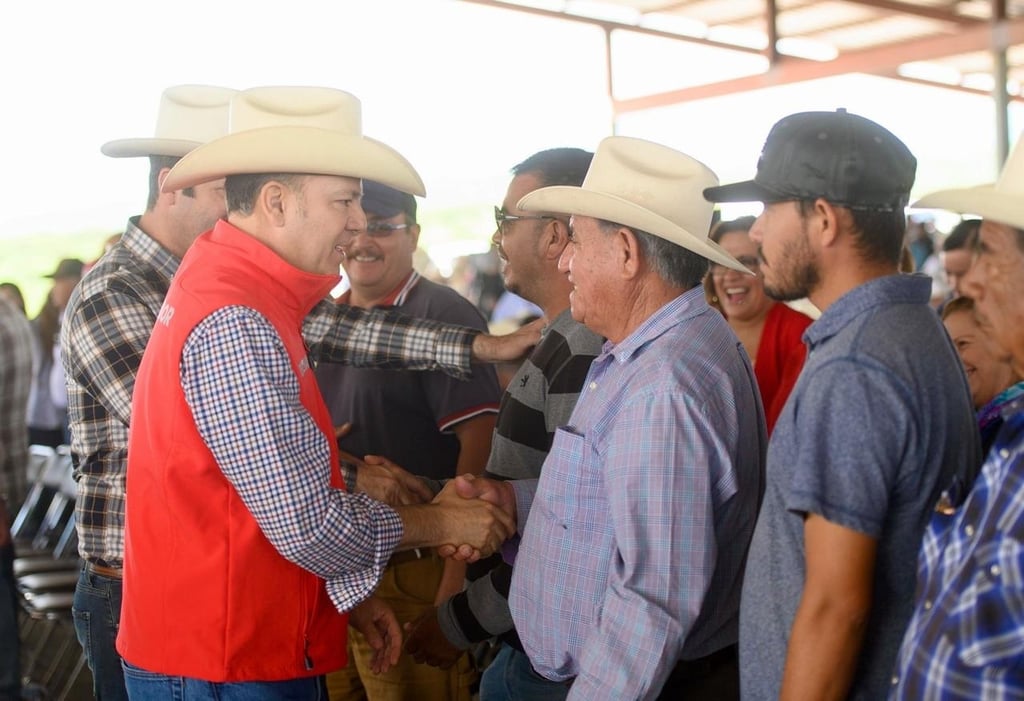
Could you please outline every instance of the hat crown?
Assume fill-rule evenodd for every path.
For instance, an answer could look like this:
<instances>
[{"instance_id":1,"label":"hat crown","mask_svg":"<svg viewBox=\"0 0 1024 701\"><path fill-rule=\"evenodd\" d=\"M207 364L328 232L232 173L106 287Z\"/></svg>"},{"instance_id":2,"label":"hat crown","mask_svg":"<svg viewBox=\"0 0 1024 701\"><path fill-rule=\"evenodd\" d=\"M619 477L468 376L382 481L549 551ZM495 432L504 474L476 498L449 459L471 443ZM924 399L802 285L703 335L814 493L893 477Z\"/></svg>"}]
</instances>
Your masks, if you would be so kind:
<instances>
[{"instance_id":1,"label":"hat crown","mask_svg":"<svg viewBox=\"0 0 1024 701\"><path fill-rule=\"evenodd\" d=\"M598 147L581 188L615 196L639 206L667 220L698 238L707 239L715 205L702 198L703 188L718 185L718 178L707 166L692 157L663 145L632 137L615 136L605 138Z\"/></svg>"},{"instance_id":2,"label":"hat crown","mask_svg":"<svg viewBox=\"0 0 1024 701\"><path fill-rule=\"evenodd\" d=\"M113 157L168 156L180 157L203 144L227 134L230 103L237 90L216 86L188 84L169 87L162 93L153 137L120 139L108 142L100 148L104 154Z\"/></svg>"},{"instance_id":3,"label":"hat crown","mask_svg":"<svg viewBox=\"0 0 1024 701\"><path fill-rule=\"evenodd\" d=\"M229 106L233 96L237 91L226 88L204 85L180 85L166 89L162 95L154 134L155 138L168 139L179 139L203 143L225 135L227 131Z\"/></svg>"},{"instance_id":4,"label":"hat crown","mask_svg":"<svg viewBox=\"0 0 1024 701\"><path fill-rule=\"evenodd\" d=\"M358 137L362 135L361 112L361 101L349 92L328 88L285 86L256 87L239 93L231 105L229 133L233 133L269 127L307 127L327 130Z\"/></svg>"},{"instance_id":5,"label":"hat crown","mask_svg":"<svg viewBox=\"0 0 1024 701\"><path fill-rule=\"evenodd\" d=\"M754 182L784 198L813 199L821 197L841 206L887 209L898 209L906 206L916 173L916 159L902 141L882 126L866 118L841 109L833 112L803 112L784 117L771 128L762 150Z\"/></svg>"}]
</instances>

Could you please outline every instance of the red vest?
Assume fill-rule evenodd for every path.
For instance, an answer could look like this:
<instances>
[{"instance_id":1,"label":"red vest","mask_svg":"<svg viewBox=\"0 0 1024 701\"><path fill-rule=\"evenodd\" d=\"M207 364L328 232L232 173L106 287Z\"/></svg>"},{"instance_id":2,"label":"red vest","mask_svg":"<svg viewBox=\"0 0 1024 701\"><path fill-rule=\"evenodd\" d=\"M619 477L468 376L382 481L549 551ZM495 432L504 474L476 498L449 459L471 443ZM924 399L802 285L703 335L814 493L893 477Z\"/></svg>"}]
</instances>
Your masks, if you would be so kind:
<instances>
[{"instance_id":1,"label":"red vest","mask_svg":"<svg viewBox=\"0 0 1024 701\"><path fill-rule=\"evenodd\" d=\"M321 398L301 335L302 320L339 278L308 274L290 266L260 242L222 220L193 244L181 263L155 325L136 379L129 443L123 602L117 649L127 661L152 672L215 681L274 681L324 674L345 664L347 619L332 605L321 579L284 558L267 540L199 435L180 384L179 363L184 342L197 324L217 309L234 304L255 309L274 325L287 351L300 386L300 400L321 429L330 448L330 479L332 486L343 489L330 415ZM260 445L246 446L257 455Z\"/></svg>"}]
</instances>

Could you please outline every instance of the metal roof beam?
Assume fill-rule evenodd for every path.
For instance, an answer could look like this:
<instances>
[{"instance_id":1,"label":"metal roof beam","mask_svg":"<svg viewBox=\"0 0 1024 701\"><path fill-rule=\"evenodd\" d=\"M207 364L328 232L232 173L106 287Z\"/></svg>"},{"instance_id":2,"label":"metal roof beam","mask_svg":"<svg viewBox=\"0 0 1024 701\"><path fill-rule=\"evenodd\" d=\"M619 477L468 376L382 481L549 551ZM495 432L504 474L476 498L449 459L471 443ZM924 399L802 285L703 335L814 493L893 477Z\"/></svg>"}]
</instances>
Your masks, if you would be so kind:
<instances>
[{"instance_id":1,"label":"metal roof beam","mask_svg":"<svg viewBox=\"0 0 1024 701\"><path fill-rule=\"evenodd\" d=\"M933 6L915 4L890 0L844 0L849 3L863 5L878 9L936 20L966 26L981 24L986 21L958 14L953 11Z\"/></svg>"},{"instance_id":2,"label":"metal roof beam","mask_svg":"<svg viewBox=\"0 0 1024 701\"><path fill-rule=\"evenodd\" d=\"M613 110L616 115L689 101L852 73L874 73L893 71L901 64L916 61L927 61L975 51L990 51L996 38L1005 45L1024 44L1024 17L992 24L986 23L970 27L949 35L942 35L884 45L867 49L843 53L834 60L821 62L784 57L767 72L719 82L633 98L613 101Z\"/></svg>"}]
</instances>

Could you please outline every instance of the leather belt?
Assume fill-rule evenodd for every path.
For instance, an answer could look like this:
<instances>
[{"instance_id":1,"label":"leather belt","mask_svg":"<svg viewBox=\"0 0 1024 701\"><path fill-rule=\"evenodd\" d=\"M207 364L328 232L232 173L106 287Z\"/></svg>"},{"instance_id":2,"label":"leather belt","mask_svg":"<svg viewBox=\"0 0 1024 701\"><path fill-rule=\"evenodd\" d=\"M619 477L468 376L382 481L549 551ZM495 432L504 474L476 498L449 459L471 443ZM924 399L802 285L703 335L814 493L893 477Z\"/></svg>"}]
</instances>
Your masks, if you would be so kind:
<instances>
[{"instance_id":1,"label":"leather belt","mask_svg":"<svg viewBox=\"0 0 1024 701\"><path fill-rule=\"evenodd\" d=\"M120 580L123 576L123 569L118 567L117 568L99 564L89 561L85 561L85 567L86 571L107 578Z\"/></svg>"},{"instance_id":2,"label":"leather belt","mask_svg":"<svg viewBox=\"0 0 1024 701\"><path fill-rule=\"evenodd\" d=\"M423 559L434 557L434 550L431 548L416 548L409 550L394 552L388 562L387 567L395 566Z\"/></svg>"}]
</instances>

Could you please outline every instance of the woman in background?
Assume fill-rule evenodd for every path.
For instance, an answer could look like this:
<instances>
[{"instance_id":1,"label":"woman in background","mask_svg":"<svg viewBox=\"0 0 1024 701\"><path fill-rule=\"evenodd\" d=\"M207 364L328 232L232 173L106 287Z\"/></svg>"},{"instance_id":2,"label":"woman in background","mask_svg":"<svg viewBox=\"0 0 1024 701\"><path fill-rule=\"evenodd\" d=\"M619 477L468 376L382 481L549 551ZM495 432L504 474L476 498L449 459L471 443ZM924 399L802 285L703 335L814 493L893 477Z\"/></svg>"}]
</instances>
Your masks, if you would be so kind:
<instances>
[{"instance_id":1,"label":"woman in background","mask_svg":"<svg viewBox=\"0 0 1024 701\"><path fill-rule=\"evenodd\" d=\"M36 341L35 372L29 398L28 423L29 443L56 447L69 442L67 431L67 396L59 345L59 332L63 314L75 286L80 281L84 266L83 261L76 259L61 260L54 273L48 276L53 279L53 285L40 312L31 322Z\"/></svg>"},{"instance_id":2,"label":"woman in background","mask_svg":"<svg viewBox=\"0 0 1024 701\"><path fill-rule=\"evenodd\" d=\"M756 275L750 276L713 263L705 280L705 289L709 302L723 313L751 359L764 406L769 436L802 368L807 352L802 340L803 331L813 322L810 317L770 298L765 292L757 246L748 236L755 217L743 217L734 220L719 222L709 237Z\"/></svg>"},{"instance_id":3,"label":"woman in background","mask_svg":"<svg viewBox=\"0 0 1024 701\"><path fill-rule=\"evenodd\" d=\"M974 301L967 297L957 297L946 303L942 311L942 319L963 364L971 394L972 402L977 412L977 417L982 439L983 454L987 454L990 447L1003 423L1001 411L1005 404L1024 394L1024 383L1014 371L1008 357L1001 357L978 325L974 313Z\"/></svg>"}]
</instances>

